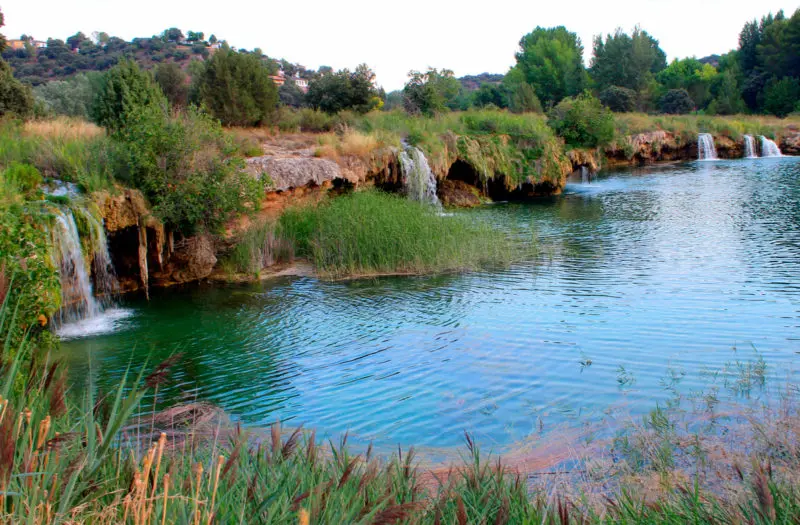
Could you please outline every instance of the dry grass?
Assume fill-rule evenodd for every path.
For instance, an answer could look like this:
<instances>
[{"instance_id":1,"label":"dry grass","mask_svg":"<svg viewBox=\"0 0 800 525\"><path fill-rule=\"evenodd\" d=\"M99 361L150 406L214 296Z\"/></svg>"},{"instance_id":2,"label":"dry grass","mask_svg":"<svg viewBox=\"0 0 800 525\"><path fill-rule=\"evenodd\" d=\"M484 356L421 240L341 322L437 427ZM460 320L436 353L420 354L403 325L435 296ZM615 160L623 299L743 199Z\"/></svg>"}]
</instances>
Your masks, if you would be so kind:
<instances>
[{"instance_id":1,"label":"dry grass","mask_svg":"<svg viewBox=\"0 0 800 525\"><path fill-rule=\"evenodd\" d=\"M64 139L69 140L98 138L104 134L104 130L100 127L92 123L80 119L64 117L59 117L54 119L40 120L34 120L26 122L23 127L23 133L31 137L38 137L52 139Z\"/></svg>"}]
</instances>

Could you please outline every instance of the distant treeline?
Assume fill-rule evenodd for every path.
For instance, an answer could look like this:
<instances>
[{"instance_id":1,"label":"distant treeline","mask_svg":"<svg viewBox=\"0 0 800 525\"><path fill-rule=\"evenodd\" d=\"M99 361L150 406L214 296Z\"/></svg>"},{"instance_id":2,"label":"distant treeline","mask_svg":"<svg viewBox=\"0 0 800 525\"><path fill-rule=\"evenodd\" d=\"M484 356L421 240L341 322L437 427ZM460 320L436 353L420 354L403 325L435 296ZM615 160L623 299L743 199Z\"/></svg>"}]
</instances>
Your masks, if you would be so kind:
<instances>
[{"instance_id":1,"label":"distant treeline","mask_svg":"<svg viewBox=\"0 0 800 525\"><path fill-rule=\"evenodd\" d=\"M281 71L285 80L278 82L275 105L296 108L307 107L333 114L346 110L362 113L375 109L403 108L411 114L433 115L445 111L475 108L503 108L515 112L542 112L551 110L563 100L589 92L614 112L735 114L756 113L784 116L800 110L800 8L789 18L782 11L746 23L740 33L738 48L725 54L706 57L677 59L669 63L656 38L640 27L594 38L589 66L583 63L583 44L576 34L564 27L536 28L521 38L515 64L505 75L486 73L458 78L449 70L411 71L404 89L387 93L375 85L375 74L366 65L338 71L324 66L315 71L282 59L269 58L261 49L236 50L213 35L171 28L156 36L125 41L101 32L88 37L79 32L65 40L48 39L43 47L38 47L35 40L23 34L24 47L6 48L2 55L17 79L32 87L38 104L28 110L88 117L89 103L100 82L99 73L107 70L124 58L133 60L143 69L151 70L170 101L176 105L199 104L218 97L208 91L214 54L223 49L227 55L247 55L257 59L269 77ZM243 119L241 107L235 120L215 114L225 124L265 123L263 108ZM238 88L249 91L245 81Z\"/></svg>"}]
</instances>

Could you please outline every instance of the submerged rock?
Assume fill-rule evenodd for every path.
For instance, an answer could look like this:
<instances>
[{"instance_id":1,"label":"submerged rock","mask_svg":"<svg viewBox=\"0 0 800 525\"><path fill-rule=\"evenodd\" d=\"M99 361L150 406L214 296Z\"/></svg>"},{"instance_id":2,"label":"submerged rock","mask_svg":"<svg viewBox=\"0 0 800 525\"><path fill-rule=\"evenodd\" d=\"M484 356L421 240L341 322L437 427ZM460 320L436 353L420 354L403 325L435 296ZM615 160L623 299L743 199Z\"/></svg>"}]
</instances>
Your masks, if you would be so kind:
<instances>
[{"instance_id":1,"label":"submerged rock","mask_svg":"<svg viewBox=\"0 0 800 525\"><path fill-rule=\"evenodd\" d=\"M183 283L204 279L211 274L217 261L215 246L210 237L205 234L193 237L187 238L175 243L174 252L165 266L165 270L154 275L154 279L160 286Z\"/></svg>"}]
</instances>

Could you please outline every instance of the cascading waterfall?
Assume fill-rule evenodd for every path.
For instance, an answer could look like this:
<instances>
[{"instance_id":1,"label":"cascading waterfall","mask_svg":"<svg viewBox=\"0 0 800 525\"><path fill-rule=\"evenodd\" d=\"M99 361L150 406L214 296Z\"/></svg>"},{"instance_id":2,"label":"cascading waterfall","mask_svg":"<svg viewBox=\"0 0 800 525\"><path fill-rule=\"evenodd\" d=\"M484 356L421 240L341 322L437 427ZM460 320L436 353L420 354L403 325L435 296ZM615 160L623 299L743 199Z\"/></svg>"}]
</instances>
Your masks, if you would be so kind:
<instances>
[{"instance_id":1,"label":"cascading waterfall","mask_svg":"<svg viewBox=\"0 0 800 525\"><path fill-rule=\"evenodd\" d=\"M54 250L53 257L59 272L61 284L62 306L53 319L56 331L60 330L65 324L76 322L84 319L98 316L101 312L101 305L95 300L90 275L87 270L81 246L81 242L73 213L69 210L57 209L55 213L55 223L51 232Z\"/></svg>"},{"instance_id":2,"label":"cascading waterfall","mask_svg":"<svg viewBox=\"0 0 800 525\"><path fill-rule=\"evenodd\" d=\"M764 136L761 136L761 157L781 157L783 156L777 144L773 141L769 139Z\"/></svg>"},{"instance_id":3,"label":"cascading waterfall","mask_svg":"<svg viewBox=\"0 0 800 525\"><path fill-rule=\"evenodd\" d=\"M698 152L699 160L716 160L718 159L716 150L714 144L714 140L712 135L707 133L701 133L698 137Z\"/></svg>"},{"instance_id":4,"label":"cascading waterfall","mask_svg":"<svg viewBox=\"0 0 800 525\"><path fill-rule=\"evenodd\" d=\"M581 182L584 183L589 183L590 181L590 176L588 167L584 165L581 165Z\"/></svg>"},{"instance_id":5,"label":"cascading waterfall","mask_svg":"<svg viewBox=\"0 0 800 525\"><path fill-rule=\"evenodd\" d=\"M412 146L405 146L400 155L400 160L403 183L406 193L412 200L433 205L440 208L441 205L436 193L437 185L436 179L430 168L427 160L424 154L419 148Z\"/></svg>"},{"instance_id":6,"label":"cascading waterfall","mask_svg":"<svg viewBox=\"0 0 800 525\"><path fill-rule=\"evenodd\" d=\"M127 312L112 307L119 292L119 286L114 270L102 221L96 217L87 209L73 205L73 209L60 207L53 210L55 218L51 233L53 248L52 256L59 273L61 287L62 307L53 317L53 324L56 332L63 337L73 337L108 331L113 328L113 322L117 319L127 316ZM87 229L90 258L85 258L82 242L76 220L76 214Z\"/></svg>"},{"instance_id":7,"label":"cascading waterfall","mask_svg":"<svg viewBox=\"0 0 800 525\"><path fill-rule=\"evenodd\" d=\"M744 135L745 157L749 159L757 158L758 156L756 149L756 145L754 137L751 135Z\"/></svg>"}]
</instances>

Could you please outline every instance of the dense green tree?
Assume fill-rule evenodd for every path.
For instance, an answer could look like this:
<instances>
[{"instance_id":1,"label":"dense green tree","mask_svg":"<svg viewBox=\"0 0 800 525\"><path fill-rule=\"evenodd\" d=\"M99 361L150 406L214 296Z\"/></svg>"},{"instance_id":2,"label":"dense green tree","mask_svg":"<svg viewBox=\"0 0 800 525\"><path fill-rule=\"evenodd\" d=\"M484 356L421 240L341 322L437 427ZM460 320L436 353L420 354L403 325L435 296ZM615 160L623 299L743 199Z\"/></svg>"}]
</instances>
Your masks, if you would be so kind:
<instances>
[{"instance_id":1,"label":"dense green tree","mask_svg":"<svg viewBox=\"0 0 800 525\"><path fill-rule=\"evenodd\" d=\"M311 81L305 99L311 107L333 114L343 110L351 110L361 113L365 113L378 106L381 102L378 91L374 84L375 78L374 72L365 64L361 64L352 72L346 69L335 72L329 72L321 73Z\"/></svg>"},{"instance_id":2,"label":"dense green tree","mask_svg":"<svg viewBox=\"0 0 800 525\"><path fill-rule=\"evenodd\" d=\"M617 86L610 86L601 92L599 96L600 102L614 112L630 112L636 110L637 100L637 94L634 90Z\"/></svg>"},{"instance_id":3,"label":"dense green tree","mask_svg":"<svg viewBox=\"0 0 800 525\"><path fill-rule=\"evenodd\" d=\"M563 98L581 93L587 84L588 78L582 62L583 46L576 34L568 31L564 26L552 28L537 27L534 31L522 37L519 44L520 49L516 54L516 64L513 69L517 70L524 81L531 85L539 100L549 106L556 104Z\"/></svg>"},{"instance_id":4,"label":"dense green tree","mask_svg":"<svg viewBox=\"0 0 800 525\"><path fill-rule=\"evenodd\" d=\"M623 87L637 91L645 90L653 77L666 67L666 54L660 49L658 41L641 28L636 27L630 36L619 29L612 35L607 35L605 41L600 35L594 39L593 54L590 70L592 77L600 89L604 89L611 86Z\"/></svg>"},{"instance_id":5,"label":"dense green tree","mask_svg":"<svg viewBox=\"0 0 800 525\"><path fill-rule=\"evenodd\" d=\"M595 148L604 146L613 140L615 131L613 113L587 91L578 96L564 99L548 113L548 125L569 145L577 147Z\"/></svg>"},{"instance_id":6,"label":"dense green tree","mask_svg":"<svg viewBox=\"0 0 800 525\"><path fill-rule=\"evenodd\" d=\"M200 42L204 41L204 32L195 32L191 30L187 32L186 40L189 42Z\"/></svg>"},{"instance_id":7,"label":"dense green tree","mask_svg":"<svg viewBox=\"0 0 800 525\"><path fill-rule=\"evenodd\" d=\"M509 94L503 85L484 83L473 94L473 106L480 107L493 106L499 108L507 108L509 105Z\"/></svg>"},{"instance_id":8,"label":"dense green tree","mask_svg":"<svg viewBox=\"0 0 800 525\"><path fill-rule=\"evenodd\" d=\"M278 93L277 88L270 78L271 71L257 56L247 53L239 53L224 45L206 63L197 81L195 92L196 102L204 106L225 125L248 126L256 126L266 124L273 114L278 102Z\"/></svg>"},{"instance_id":9,"label":"dense green tree","mask_svg":"<svg viewBox=\"0 0 800 525\"><path fill-rule=\"evenodd\" d=\"M279 100L282 105L298 108L303 106L305 102L305 94L291 78L286 80L284 84L279 89Z\"/></svg>"},{"instance_id":10,"label":"dense green tree","mask_svg":"<svg viewBox=\"0 0 800 525\"><path fill-rule=\"evenodd\" d=\"M59 115L64 115L89 119L96 88L102 81L102 74L94 72L88 74L80 74L63 81L52 81L34 88L34 95L37 101L41 102L49 112Z\"/></svg>"},{"instance_id":11,"label":"dense green tree","mask_svg":"<svg viewBox=\"0 0 800 525\"><path fill-rule=\"evenodd\" d=\"M409 72L409 79L403 90L405 107L408 112L414 114L420 113L429 116L457 108L457 98L461 89L460 83L455 77L451 70L444 69L440 70L430 67L426 72L414 71Z\"/></svg>"},{"instance_id":12,"label":"dense green tree","mask_svg":"<svg viewBox=\"0 0 800 525\"><path fill-rule=\"evenodd\" d=\"M179 29L174 27L165 30L162 35L164 41L171 42L178 42L184 39L184 33Z\"/></svg>"},{"instance_id":13,"label":"dense green tree","mask_svg":"<svg viewBox=\"0 0 800 525\"><path fill-rule=\"evenodd\" d=\"M685 89L671 89L664 94L659 103L661 111L668 114L684 114L692 112L696 109L696 104Z\"/></svg>"},{"instance_id":14,"label":"dense green tree","mask_svg":"<svg viewBox=\"0 0 800 525\"><path fill-rule=\"evenodd\" d=\"M743 113L746 111L746 106L742 98L736 76L733 70L728 69L718 75L717 81L712 89L713 94L713 98L706 111L711 114L729 115Z\"/></svg>"},{"instance_id":15,"label":"dense green tree","mask_svg":"<svg viewBox=\"0 0 800 525\"><path fill-rule=\"evenodd\" d=\"M764 93L764 102L763 104L765 111L780 117L784 117L796 110L800 110L800 79L792 77L785 77L781 79L774 78L767 83Z\"/></svg>"},{"instance_id":16,"label":"dense green tree","mask_svg":"<svg viewBox=\"0 0 800 525\"><path fill-rule=\"evenodd\" d=\"M508 95L509 103L509 109L515 113L523 113L528 112L543 113L542 105L534 89L526 80L522 72L517 68L511 68L508 73L504 76L502 81Z\"/></svg>"},{"instance_id":17,"label":"dense green tree","mask_svg":"<svg viewBox=\"0 0 800 525\"><path fill-rule=\"evenodd\" d=\"M757 69L770 74L779 78L786 77L800 77L800 9L798 9L791 18L787 19L781 15L765 27L762 37L757 47Z\"/></svg>"},{"instance_id":18,"label":"dense green tree","mask_svg":"<svg viewBox=\"0 0 800 525\"><path fill-rule=\"evenodd\" d=\"M657 75L658 82L666 89L685 89L698 107L705 108L712 98L712 89L716 82L718 73L716 68L709 64L704 64L695 58L687 58L682 60L675 60Z\"/></svg>"},{"instance_id":19,"label":"dense green tree","mask_svg":"<svg viewBox=\"0 0 800 525\"><path fill-rule=\"evenodd\" d=\"M173 62L166 62L158 65L155 71L155 79L161 89L171 104L176 107L185 107L188 101L188 96L189 90L187 82L187 76L180 66Z\"/></svg>"},{"instance_id":20,"label":"dense green tree","mask_svg":"<svg viewBox=\"0 0 800 525\"><path fill-rule=\"evenodd\" d=\"M129 124L133 114L141 108L152 108L166 114L168 107L166 99L150 73L142 70L133 60L123 59L119 64L108 71L103 77L97 93L94 98L91 110L91 117L98 124L106 128L113 133L119 132Z\"/></svg>"},{"instance_id":21,"label":"dense green tree","mask_svg":"<svg viewBox=\"0 0 800 525\"><path fill-rule=\"evenodd\" d=\"M4 60L0 59L0 117L8 115L27 117L32 113L34 104L34 99L30 88L17 80L14 76L11 68ZM6 40L4 36L0 35L0 52L6 47ZM0 12L0 27L4 26L4 18L2 12Z\"/></svg>"},{"instance_id":22,"label":"dense green tree","mask_svg":"<svg viewBox=\"0 0 800 525\"><path fill-rule=\"evenodd\" d=\"M217 43L218 41L216 35L212 34L209 38L209 44L213 45Z\"/></svg>"}]
</instances>

